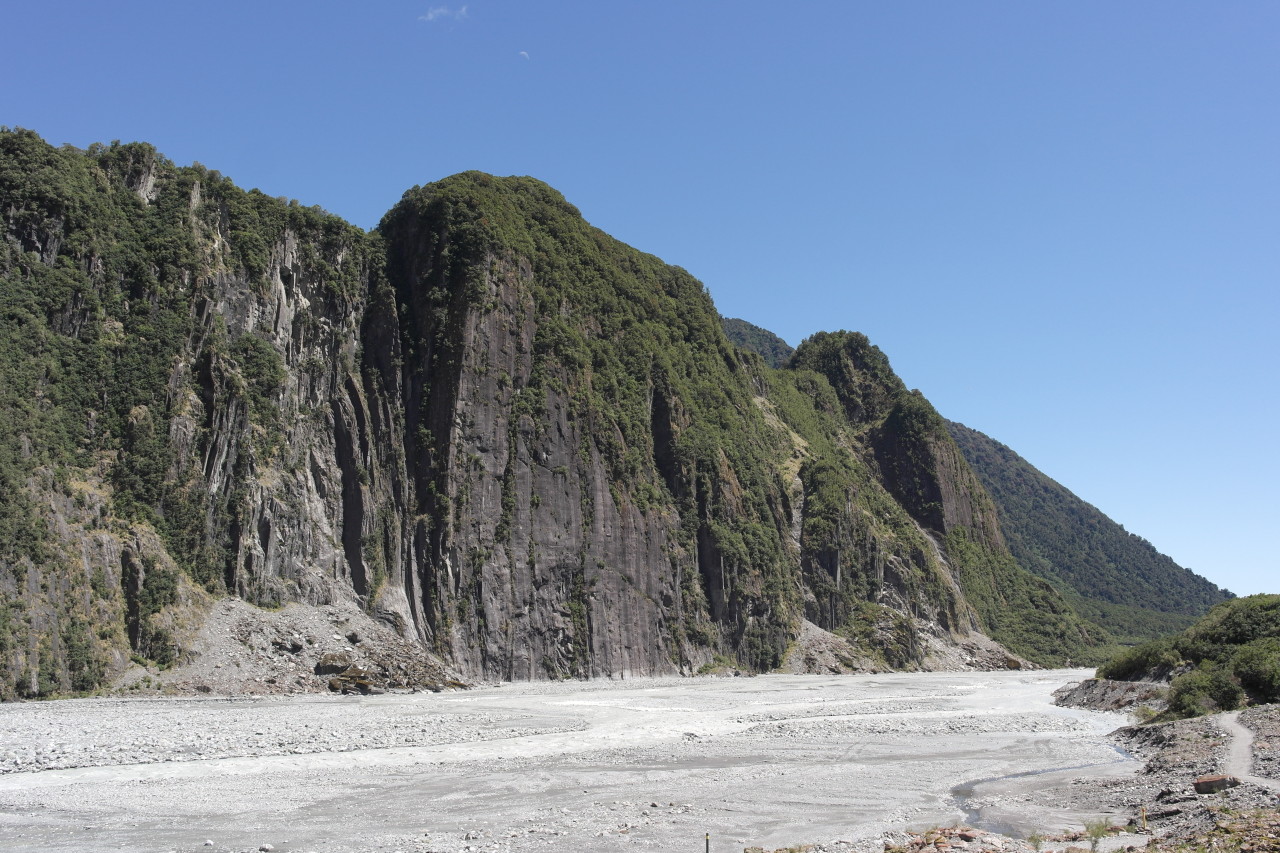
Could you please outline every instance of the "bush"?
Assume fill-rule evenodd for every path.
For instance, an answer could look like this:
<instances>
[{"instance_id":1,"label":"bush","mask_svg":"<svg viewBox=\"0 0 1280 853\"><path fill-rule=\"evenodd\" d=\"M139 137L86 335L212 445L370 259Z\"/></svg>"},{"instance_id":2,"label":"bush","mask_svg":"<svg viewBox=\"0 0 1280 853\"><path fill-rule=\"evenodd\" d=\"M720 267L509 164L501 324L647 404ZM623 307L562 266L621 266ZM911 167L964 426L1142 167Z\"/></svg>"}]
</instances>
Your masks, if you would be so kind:
<instances>
[{"instance_id":1,"label":"bush","mask_svg":"<svg viewBox=\"0 0 1280 853\"><path fill-rule=\"evenodd\" d=\"M1253 701L1260 703L1280 702L1280 639L1269 638L1248 644L1237 651L1230 662L1231 671Z\"/></svg>"},{"instance_id":2,"label":"bush","mask_svg":"<svg viewBox=\"0 0 1280 853\"><path fill-rule=\"evenodd\" d=\"M1118 680L1138 680L1144 678L1157 678L1176 667L1183 661L1168 639L1154 641L1129 649L1097 669L1097 677Z\"/></svg>"},{"instance_id":3,"label":"bush","mask_svg":"<svg viewBox=\"0 0 1280 853\"><path fill-rule=\"evenodd\" d=\"M1247 702L1264 703L1280 701L1280 596L1260 594L1223 603L1213 608L1209 614L1181 634L1142 645L1124 652L1098 669L1099 677L1117 679L1160 678L1177 666L1196 666L1194 670L1175 677L1170 688L1168 717L1187 717L1236 708Z\"/></svg>"},{"instance_id":4,"label":"bush","mask_svg":"<svg viewBox=\"0 0 1280 853\"><path fill-rule=\"evenodd\" d=\"M1228 673L1213 666L1205 665L1195 670L1180 675L1173 680L1169 696L1169 713L1174 716L1191 717L1238 708L1245 693L1239 683Z\"/></svg>"}]
</instances>

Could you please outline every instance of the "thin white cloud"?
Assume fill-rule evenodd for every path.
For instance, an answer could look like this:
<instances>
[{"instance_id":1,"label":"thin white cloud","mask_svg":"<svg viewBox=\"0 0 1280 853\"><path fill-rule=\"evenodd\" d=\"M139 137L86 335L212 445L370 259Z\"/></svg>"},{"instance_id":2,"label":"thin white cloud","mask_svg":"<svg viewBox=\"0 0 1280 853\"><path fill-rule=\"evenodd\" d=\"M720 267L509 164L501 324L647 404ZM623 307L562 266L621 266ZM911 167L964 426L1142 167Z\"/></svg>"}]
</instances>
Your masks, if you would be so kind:
<instances>
[{"instance_id":1,"label":"thin white cloud","mask_svg":"<svg viewBox=\"0 0 1280 853\"><path fill-rule=\"evenodd\" d=\"M519 51L518 55L524 59L527 60L530 58L528 52L524 51Z\"/></svg>"},{"instance_id":2,"label":"thin white cloud","mask_svg":"<svg viewBox=\"0 0 1280 853\"><path fill-rule=\"evenodd\" d=\"M446 6L441 6L431 7L425 14L421 15L419 19L430 23L441 19L464 20L467 16L467 6L463 5L459 9L454 10Z\"/></svg>"}]
</instances>

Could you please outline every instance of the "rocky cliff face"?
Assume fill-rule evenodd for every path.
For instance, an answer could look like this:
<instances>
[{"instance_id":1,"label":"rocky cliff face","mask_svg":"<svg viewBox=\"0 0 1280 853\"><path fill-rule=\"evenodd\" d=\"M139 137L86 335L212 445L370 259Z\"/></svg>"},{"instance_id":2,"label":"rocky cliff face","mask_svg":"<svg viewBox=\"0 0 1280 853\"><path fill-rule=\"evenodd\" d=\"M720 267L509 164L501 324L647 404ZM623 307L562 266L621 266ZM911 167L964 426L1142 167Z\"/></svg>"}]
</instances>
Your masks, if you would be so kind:
<instances>
[{"instance_id":1,"label":"rocky cliff face","mask_svg":"<svg viewBox=\"0 0 1280 853\"><path fill-rule=\"evenodd\" d=\"M376 240L328 215L240 190L213 171L175 168L146 146L117 146L84 152L51 149L32 134L4 133L0 186L7 229L1 261L6 301L24 310L3 327L11 417L3 430L4 475L17 484L20 504L5 519L45 540L29 546L19 535L7 540L4 577L27 579L6 589L9 686L23 694L90 686L134 656L164 664L181 659L184 640L212 595L235 594L268 608L292 600L316 603L370 592L372 580L362 547L376 526L361 508L387 502L383 484L361 477L382 448L394 446L389 413L365 392L359 357L361 323L382 262ZM24 407L22 396L43 402Z\"/></svg>"},{"instance_id":2,"label":"rocky cliff face","mask_svg":"<svg viewBox=\"0 0 1280 853\"><path fill-rule=\"evenodd\" d=\"M726 394L710 387L722 378L743 402L749 400L737 355L718 332L707 294L688 275L640 255L586 225L557 194L535 181L465 175L409 195L382 223L404 355L402 364L382 366L383 381L402 388L408 457L413 460L413 560L405 581L421 636L469 674L515 678L692 672L721 650L767 667L779 660L795 617L786 589L764 588L779 568L763 558L780 555L779 518L757 498L778 497L773 482L748 495L742 479L768 479L758 465L741 476L733 458L760 443L761 416L749 404L718 415L728 423L710 430L693 422ZM757 525L767 541L754 553L740 542L739 526ZM725 433L741 437L744 447L726 447Z\"/></svg>"},{"instance_id":3,"label":"rocky cliff face","mask_svg":"<svg viewBox=\"0 0 1280 853\"><path fill-rule=\"evenodd\" d=\"M925 666L931 649L986 629L1034 656L1044 650L1012 630L1001 637L1000 608L1044 623L1046 637L1071 633L1070 609L1044 590L1047 609L1004 594L1013 565L988 499L927 402L901 386L882 354L857 334L820 335L800 348L789 370L775 370L727 342L710 299L698 281L591 228L563 198L540 182L467 173L408 193L371 235L319 211L240 190L213 171L174 167L145 145L54 150L30 133L0 133L5 412L0 441L0 585L5 696L90 688L134 658L163 666L194 654L188 639L212 600L231 594L262 607L351 601L468 678L525 679L696 671L728 661L757 670L777 666L806 620L841 636L869 660L896 667Z\"/></svg>"},{"instance_id":4,"label":"rocky cliff face","mask_svg":"<svg viewBox=\"0 0 1280 853\"><path fill-rule=\"evenodd\" d=\"M459 249L450 241L457 226L445 204L410 198L385 223L402 339L408 343L402 368L385 364L381 375L388 387L402 388L413 505L409 561L402 576L420 636L470 675L522 679L571 675L663 672L682 664L667 620L679 618L669 519L656 512L646 513L613 490L590 413L576 403L571 390L578 378L545 348L530 259L487 245Z\"/></svg>"}]
</instances>

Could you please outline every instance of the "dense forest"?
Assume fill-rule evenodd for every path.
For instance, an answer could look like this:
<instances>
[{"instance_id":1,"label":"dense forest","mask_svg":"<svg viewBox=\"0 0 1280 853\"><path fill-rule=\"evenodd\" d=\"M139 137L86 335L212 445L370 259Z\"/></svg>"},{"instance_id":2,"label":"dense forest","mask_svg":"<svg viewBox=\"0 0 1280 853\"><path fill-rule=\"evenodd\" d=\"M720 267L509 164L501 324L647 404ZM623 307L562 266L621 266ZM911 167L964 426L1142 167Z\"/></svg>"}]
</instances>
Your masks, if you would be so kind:
<instances>
[{"instance_id":1,"label":"dense forest","mask_svg":"<svg viewBox=\"0 0 1280 853\"><path fill-rule=\"evenodd\" d=\"M1045 579L1062 591L1082 614L1111 633L1119 643L1127 645L1182 630L1211 607L1232 595L1157 551L1151 543L1132 533L1039 471L1006 446L961 424L948 422L949 431L996 504L1008 548L1022 567Z\"/></svg>"}]
</instances>

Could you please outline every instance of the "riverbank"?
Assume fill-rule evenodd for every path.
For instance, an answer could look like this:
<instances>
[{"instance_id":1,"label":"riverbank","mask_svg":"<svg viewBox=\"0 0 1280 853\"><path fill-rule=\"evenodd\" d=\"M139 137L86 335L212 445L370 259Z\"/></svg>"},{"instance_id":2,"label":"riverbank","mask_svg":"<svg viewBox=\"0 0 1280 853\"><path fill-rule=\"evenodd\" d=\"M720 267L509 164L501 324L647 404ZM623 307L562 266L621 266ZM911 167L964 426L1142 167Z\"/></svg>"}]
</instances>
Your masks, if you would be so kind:
<instances>
[{"instance_id":1,"label":"riverbank","mask_svg":"<svg viewBox=\"0 0 1280 853\"><path fill-rule=\"evenodd\" d=\"M1142 798L1158 799L1161 785L1211 767L1212 738L1191 727L1174 739L1188 751L1151 775L1107 737L1126 722L1121 715L1055 707L1052 691L1083 671L675 679L501 685L465 691L370 696L73 700L0 706L0 814L0 850L240 853L269 845L281 853L523 853L527 851L700 851L709 832L714 853L810 844L813 851L878 853L930 828L969 822L1014 836L1061 833L1103 816L1122 825ZM985 834L953 845L958 849L1027 850L1025 841ZM1168 744L1128 743L1148 765ZM1235 788L1221 802L1241 801Z\"/></svg>"}]
</instances>

